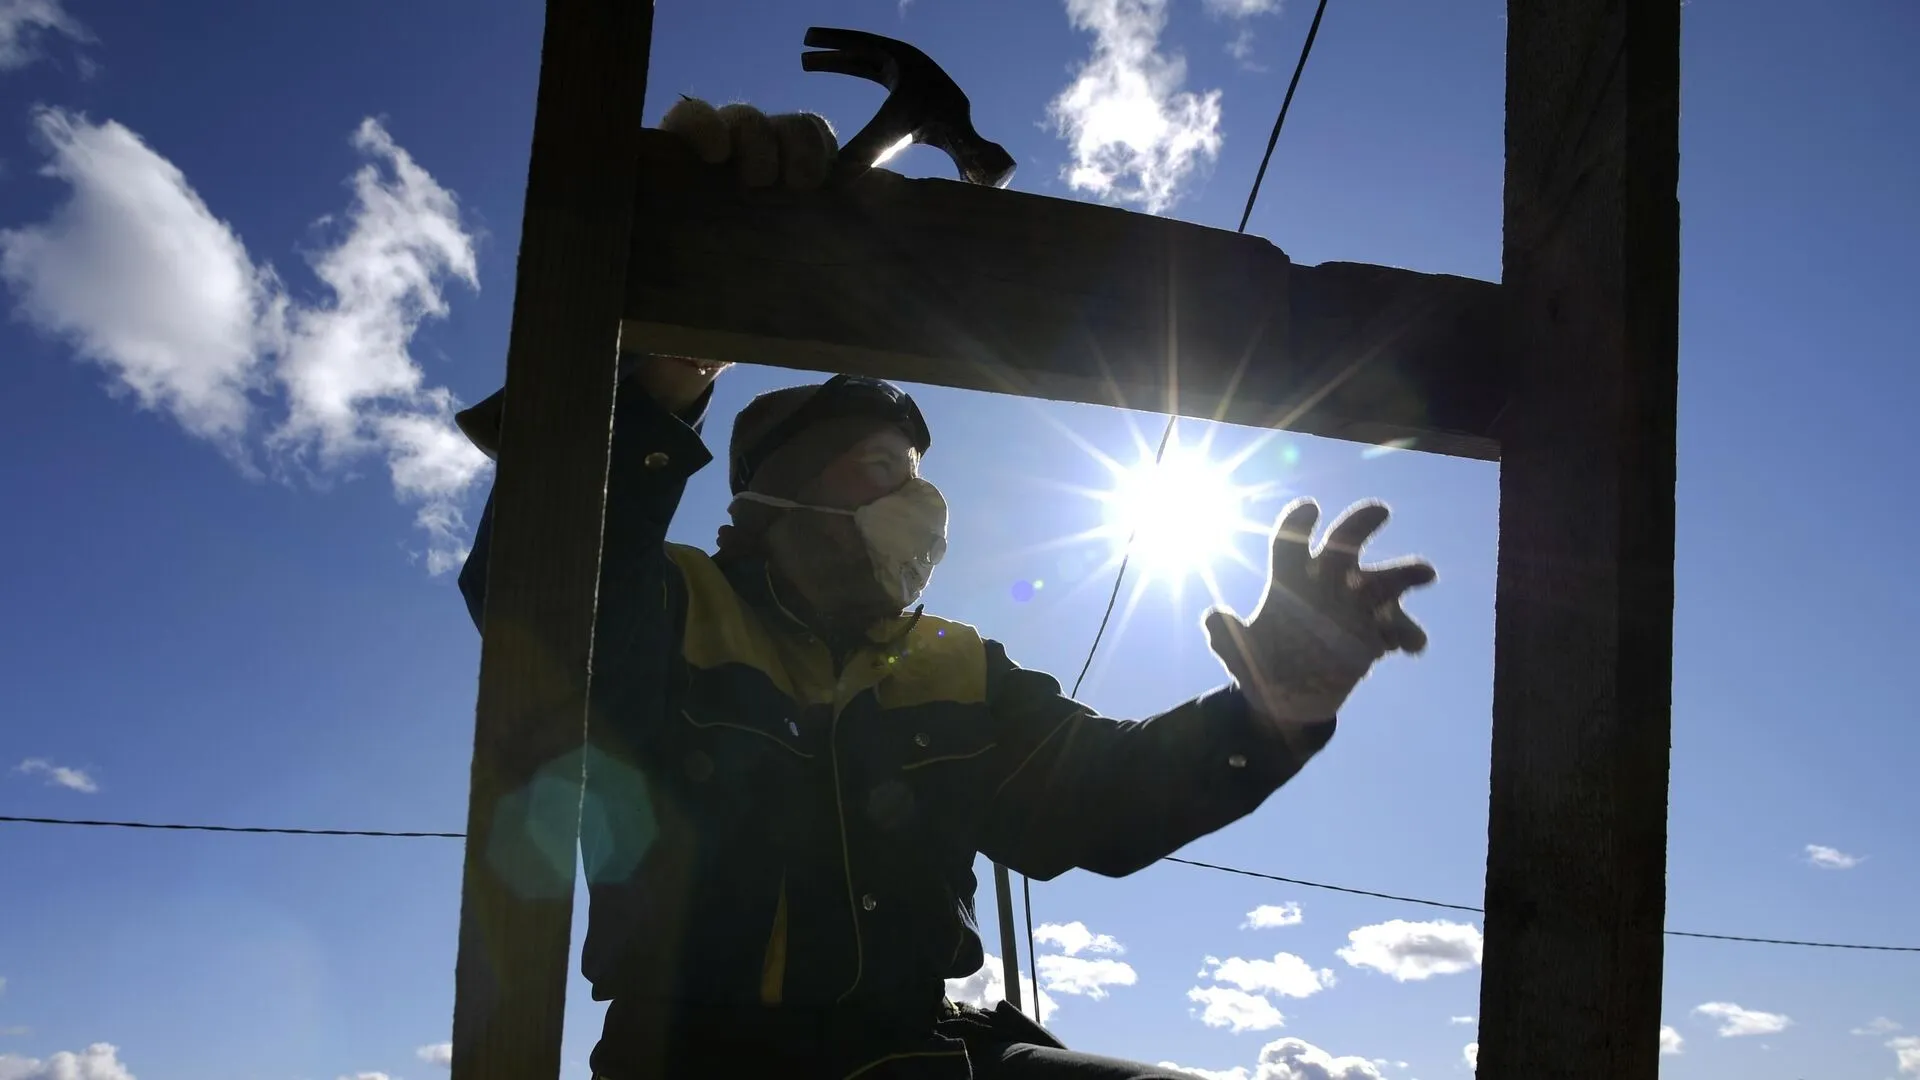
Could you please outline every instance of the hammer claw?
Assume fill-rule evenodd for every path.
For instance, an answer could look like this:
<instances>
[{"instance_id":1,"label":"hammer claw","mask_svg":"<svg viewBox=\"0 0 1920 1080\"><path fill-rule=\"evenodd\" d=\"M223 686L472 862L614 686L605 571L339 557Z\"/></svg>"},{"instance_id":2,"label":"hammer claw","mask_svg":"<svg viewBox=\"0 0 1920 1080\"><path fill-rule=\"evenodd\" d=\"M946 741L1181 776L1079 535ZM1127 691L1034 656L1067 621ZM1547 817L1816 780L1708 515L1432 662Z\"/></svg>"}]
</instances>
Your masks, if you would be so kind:
<instances>
[{"instance_id":1,"label":"hammer claw","mask_svg":"<svg viewBox=\"0 0 1920 1080\"><path fill-rule=\"evenodd\" d=\"M883 59L860 53L841 50L802 53L802 66L804 71L837 73L870 80L892 89L897 70Z\"/></svg>"},{"instance_id":2,"label":"hammer claw","mask_svg":"<svg viewBox=\"0 0 1920 1080\"><path fill-rule=\"evenodd\" d=\"M870 123L841 148L841 172L856 173L872 167L884 152L904 140L924 142L946 151L965 182L1003 187L1014 171L1014 161L1004 148L980 136L972 127L969 101L950 76L920 50L904 42L861 31L814 26L806 31L804 45L826 51L802 53L802 70L846 74L878 82L891 92Z\"/></svg>"}]
</instances>

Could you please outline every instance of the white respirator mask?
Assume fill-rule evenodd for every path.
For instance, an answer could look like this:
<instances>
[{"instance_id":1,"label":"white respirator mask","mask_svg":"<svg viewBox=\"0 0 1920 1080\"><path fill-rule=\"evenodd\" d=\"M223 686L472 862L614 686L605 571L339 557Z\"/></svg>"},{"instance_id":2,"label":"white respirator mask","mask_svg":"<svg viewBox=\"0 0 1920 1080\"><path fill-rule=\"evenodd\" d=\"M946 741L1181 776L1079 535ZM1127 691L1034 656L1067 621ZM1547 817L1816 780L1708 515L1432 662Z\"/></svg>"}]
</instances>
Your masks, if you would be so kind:
<instances>
[{"instance_id":1,"label":"white respirator mask","mask_svg":"<svg viewBox=\"0 0 1920 1080\"><path fill-rule=\"evenodd\" d=\"M912 477L894 491L855 509L821 507L748 491L739 493L736 498L784 509L813 511L852 517L865 546L877 582L901 609L913 604L927 587L934 566L943 560L947 547L948 507L939 489L925 478Z\"/></svg>"}]
</instances>

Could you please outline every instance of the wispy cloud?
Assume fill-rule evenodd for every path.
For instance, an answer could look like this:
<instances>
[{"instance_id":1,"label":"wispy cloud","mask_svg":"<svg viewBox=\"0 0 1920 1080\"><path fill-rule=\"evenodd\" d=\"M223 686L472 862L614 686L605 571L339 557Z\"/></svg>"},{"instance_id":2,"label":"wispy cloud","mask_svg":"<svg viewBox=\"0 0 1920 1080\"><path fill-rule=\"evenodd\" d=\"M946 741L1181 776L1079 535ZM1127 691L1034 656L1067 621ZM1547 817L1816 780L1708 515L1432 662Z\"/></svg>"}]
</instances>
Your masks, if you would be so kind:
<instances>
[{"instance_id":1,"label":"wispy cloud","mask_svg":"<svg viewBox=\"0 0 1920 1080\"><path fill-rule=\"evenodd\" d=\"M1891 1033L1902 1029L1900 1024L1886 1017L1878 1017L1861 1026L1851 1029L1851 1034L1858 1036L1876 1036Z\"/></svg>"},{"instance_id":2,"label":"wispy cloud","mask_svg":"<svg viewBox=\"0 0 1920 1080\"><path fill-rule=\"evenodd\" d=\"M1059 135L1068 141L1073 158L1062 174L1072 189L1112 202L1137 204L1150 213L1161 213L1178 201L1182 186L1199 167L1216 159L1221 145L1220 90L1197 93L1184 89L1187 68L1183 57L1161 51L1160 38L1167 22L1167 0L1066 0L1066 12L1073 27L1093 34L1092 53L1076 72L1073 82L1052 101L1048 113Z\"/></svg>"},{"instance_id":3,"label":"wispy cloud","mask_svg":"<svg viewBox=\"0 0 1920 1080\"><path fill-rule=\"evenodd\" d=\"M1261 905L1250 911L1242 925L1242 929L1256 929L1275 928L1296 925L1302 922L1303 916L1300 904L1296 902L1289 902L1279 905Z\"/></svg>"},{"instance_id":4,"label":"wispy cloud","mask_svg":"<svg viewBox=\"0 0 1920 1080\"><path fill-rule=\"evenodd\" d=\"M260 458L279 474L302 473L313 479L348 474L364 458L383 458L393 488L427 534L427 565L436 574L457 566L466 555L459 500L491 465L451 424L456 402L444 387L430 387L407 349L422 321L446 315L449 283L477 287L474 242L461 223L457 201L371 118L359 125L350 141L365 163L351 178L352 201L346 213L321 220L332 240L308 259L328 297L311 303L294 298L270 266L254 262L232 226L215 216L179 169L124 126L48 108L35 117L50 158L42 173L69 185L69 198L43 223L0 232L0 276L15 293L17 316L108 372L112 389L172 418L191 434L212 443L248 475L261 475Z\"/></svg>"},{"instance_id":5,"label":"wispy cloud","mask_svg":"<svg viewBox=\"0 0 1920 1080\"><path fill-rule=\"evenodd\" d=\"M1785 1030L1792 1022L1788 1016L1748 1009L1736 1004L1724 1002L1708 1002L1695 1007L1696 1014L1720 1021L1716 1034L1722 1037L1738 1037L1775 1034Z\"/></svg>"},{"instance_id":6,"label":"wispy cloud","mask_svg":"<svg viewBox=\"0 0 1920 1080\"><path fill-rule=\"evenodd\" d=\"M415 1055L421 1060L429 1064L450 1068L452 1060L452 1047L450 1041L418 1047Z\"/></svg>"},{"instance_id":7,"label":"wispy cloud","mask_svg":"<svg viewBox=\"0 0 1920 1080\"><path fill-rule=\"evenodd\" d=\"M1257 15L1278 12L1282 6L1282 0L1205 0L1205 7L1209 12L1230 18L1245 18Z\"/></svg>"},{"instance_id":8,"label":"wispy cloud","mask_svg":"<svg viewBox=\"0 0 1920 1080\"><path fill-rule=\"evenodd\" d=\"M1449 1023L1453 1025L1471 1025L1476 1023L1476 1017L1472 1016L1460 1016L1456 1015L1449 1018Z\"/></svg>"},{"instance_id":9,"label":"wispy cloud","mask_svg":"<svg viewBox=\"0 0 1920 1080\"><path fill-rule=\"evenodd\" d=\"M43 1060L8 1054L0 1054L0 1080L135 1080L134 1074L118 1059L116 1046L105 1043L96 1043L79 1052L58 1052Z\"/></svg>"},{"instance_id":10,"label":"wispy cloud","mask_svg":"<svg viewBox=\"0 0 1920 1080\"><path fill-rule=\"evenodd\" d=\"M0 71L16 70L32 63L41 57L40 47L45 37L52 35L64 36L76 42L90 42L92 37L85 27L67 11L63 0L0 0Z\"/></svg>"},{"instance_id":11,"label":"wispy cloud","mask_svg":"<svg viewBox=\"0 0 1920 1080\"><path fill-rule=\"evenodd\" d=\"M1351 966L1374 969L1402 982L1423 980L1434 976L1458 973L1473 969L1481 963L1483 943L1480 931L1474 925L1447 921L1415 922L1395 919L1384 923L1364 926L1348 933L1349 945L1339 949L1336 954Z\"/></svg>"},{"instance_id":12,"label":"wispy cloud","mask_svg":"<svg viewBox=\"0 0 1920 1080\"><path fill-rule=\"evenodd\" d=\"M22 761L15 769L22 774L42 776L48 784L87 794L98 793L99 787L95 779L84 770L55 764L43 758L30 758ZM0 980L0 987L5 984Z\"/></svg>"},{"instance_id":13,"label":"wispy cloud","mask_svg":"<svg viewBox=\"0 0 1920 1080\"><path fill-rule=\"evenodd\" d=\"M1250 27L1241 27L1225 47L1227 54L1250 70L1265 70L1262 66L1258 65L1252 61L1254 50L1254 33Z\"/></svg>"},{"instance_id":14,"label":"wispy cloud","mask_svg":"<svg viewBox=\"0 0 1920 1080\"><path fill-rule=\"evenodd\" d=\"M1265 67L1253 61L1255 35L1252 27L1244 24L1256 16L1277 13L1282 9L1282 0L1205 0L1205 8L1211 14L1239 24L1234 36L1225 47L1225 51L1244 68L1254 71L1265 71Z\"/></svg>"},{"instance_id":15,"label":"wispy cloud","mask_svg":"<svg viewBox=\"0 0 1920 1080\"><path fill-rule=\"evenodd\" d=\"M1829 846L1814 844L1809 844L1804 848L1806 861L1810 864L1821 869L1840 870L1852 869L1864 861L1864 857L1849 854Z\"/></svg>"}]
</instances>

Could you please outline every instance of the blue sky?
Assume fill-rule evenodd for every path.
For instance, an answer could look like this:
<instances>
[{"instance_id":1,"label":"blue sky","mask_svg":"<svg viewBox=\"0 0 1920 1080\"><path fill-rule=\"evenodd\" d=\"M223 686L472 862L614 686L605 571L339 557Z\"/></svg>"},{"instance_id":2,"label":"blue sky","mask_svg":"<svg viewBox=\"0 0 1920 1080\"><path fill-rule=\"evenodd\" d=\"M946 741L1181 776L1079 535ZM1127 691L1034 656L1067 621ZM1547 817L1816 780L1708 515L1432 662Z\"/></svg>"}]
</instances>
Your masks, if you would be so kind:
<instances>
[{"instance_id":1,"label":"blue sky","mask_svg":"<svg viewBox=\"0 0 1920 1080\"><path fill-rule=\"evenodd\" d=\"M489 478L446 429L447 411L501 382L542 14L532 0L301 5L0 0L0 458L0 814L440 831L463 823L478 645L449 575ZM1918 7L1903 1L1698 0L1685 8L1682 369L1669 926L1685 930L1918 945L1920 746L1908 675L1920 592L1899 561L1917 522L1904 499L1920 320L1910 253L1920 242ZM461 849L454 841L253 837L0 825L0 1080L433 1078L449 1026ZM1122 203L1231 229L1311 12L1305 0L665 1L659 4L648 117L678 93L824 112L848 135L880 101L875 86L799 70L800 35L814 23L895 33L926 47L969 90L978 127L1016 152L1020 190ZM1464 1077L1476 1006L1478 922L1464 915L1161 864L1123 881L1075 873L1035 888L1050 1023L1076 1048L1268 1080ZM1443 576L1410 604L1433 634L1426 657L1389 659L1355 696L1330 750L1257 813L1185 854L1287 876L1476 904L1484 864L1497 476L1493 466L1287 436L1261 444L1236 475L1269 491L1244 511L1260 520L1298 492L1330 508L1381 496L1396 512L1374 555L1423 553ZM1335 258L1498 278L1502 149L1503 6L1496 0L1334 0L1250 227L1306 264ZM1071 681L1111 585L1108 539L1056 542L1101 526L1109 473L1082 446L1130 462L1157 418L925 388L935 444L927 469L954 505L953 545L927 600ZM1663 1074L1677 1079L1920 1076L1920 957L1669 939ZM1222 680L1197 627L1206 589L1160 574L1101 648L1083 696L1112 715L1145 716ZM724 510L721 473L696 478L674 538L708 544ZM601 1012L575 977L564 1058L579 1077ZM795 377L740 369L722 383L711 439L749 395ZM1251 606L1259 576L1223 560L1216 580L1230 604ZM1108 168L1105 194L1062 179L1086 155ZM946 174L937 153L917 148L893 162L905 172ZM1077 85L1106 110L1086 117L1051 107ZM1217 429L1210 452L1237 453L1260 433ZM997 964L956 992L991 993Z\"/></svg>"}]
</instances>

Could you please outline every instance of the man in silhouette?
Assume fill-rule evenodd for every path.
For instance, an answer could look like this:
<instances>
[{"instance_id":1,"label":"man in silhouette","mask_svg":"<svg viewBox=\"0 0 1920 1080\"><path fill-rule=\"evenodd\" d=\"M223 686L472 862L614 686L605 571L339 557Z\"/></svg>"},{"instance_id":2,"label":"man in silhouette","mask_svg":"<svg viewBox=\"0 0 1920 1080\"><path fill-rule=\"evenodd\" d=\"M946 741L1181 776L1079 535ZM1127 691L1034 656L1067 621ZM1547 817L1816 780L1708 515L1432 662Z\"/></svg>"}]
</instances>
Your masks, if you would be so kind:
<instances>
[{"instance_id":1,"label":"man in silhouette","mask_svg":"<svg viewBox=\"0 0 1920 1080\"><path fill-rule=\"evenodd\" d=\"M714 553L665 541L688 478L711 460L700 433L720 365L651 355L623 370L616 401L596 627L582 840L591 906L582 966L597 998L611 1002L592 1068L608 1080L696 1077L1152 1078L1180 1074L1072 1051L1003 1003L990 1012L948 1001L944 981L976 973L985 959L974 910L977 853L1041 881L1075 868L1123 877L1252 812L1329 742L1341 704L1382 655L1425 648L1425 635L1400 607L1403 592L1435 577L1424 561L1361 567L1358 552L1388 515L1377 502L1356 505L1311 548L1318 507L1302 499L1280 515L1265 598L1251 620L1212 610L1203 627L1231 682L1141 722L1110 720L1067 698L1054 677L1021 667L972 627L926 614L917 602L946 546L947 505L920 470L932 433L911 397L886 382L844 376L757 396L736 417L725 462L734 499ZM810 187L825 181L836 143L824 119L682 99L664 120L711 163L731 162L742 184ZM492 510L490 498L460 582L476 625L482 623ZM499 394L459 416L462 428L489 454L498 451Z\"/></svg>"}]
</instances>

